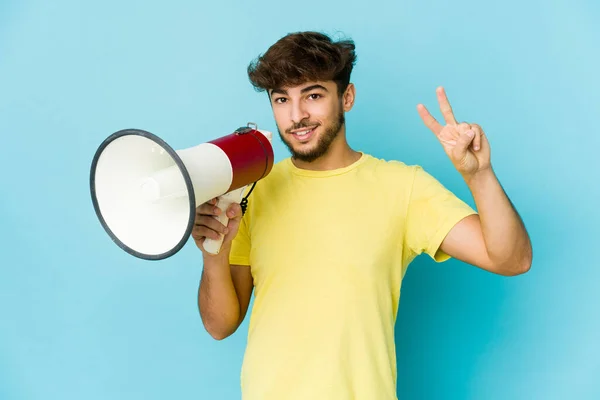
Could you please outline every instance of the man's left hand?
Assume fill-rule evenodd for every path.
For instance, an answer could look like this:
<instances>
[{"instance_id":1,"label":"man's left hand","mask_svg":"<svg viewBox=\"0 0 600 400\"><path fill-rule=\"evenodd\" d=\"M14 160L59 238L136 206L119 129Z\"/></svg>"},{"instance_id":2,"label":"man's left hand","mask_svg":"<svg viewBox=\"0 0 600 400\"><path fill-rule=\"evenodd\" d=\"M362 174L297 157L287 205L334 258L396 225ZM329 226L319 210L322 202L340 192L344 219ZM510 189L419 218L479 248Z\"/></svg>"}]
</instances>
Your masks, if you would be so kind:
<instances>
[{"instance_id":1,"label":"man's left hand","mask_svg":"<svg viewBox=\"0 0 600 400\"><path fill-rule=\"evenodd\" d=\"M476 173L490 168L490 145L481 127L477 124L464 122L458 123L455 118L444 89L440 86L436 91L442 114L447 125L442 126L429 112L422 103L417 106L418 112L425 124L436 136L442 145L446 153L451 160L456 169L466 178L473 177Z\"/></svg>"}]
</instances>

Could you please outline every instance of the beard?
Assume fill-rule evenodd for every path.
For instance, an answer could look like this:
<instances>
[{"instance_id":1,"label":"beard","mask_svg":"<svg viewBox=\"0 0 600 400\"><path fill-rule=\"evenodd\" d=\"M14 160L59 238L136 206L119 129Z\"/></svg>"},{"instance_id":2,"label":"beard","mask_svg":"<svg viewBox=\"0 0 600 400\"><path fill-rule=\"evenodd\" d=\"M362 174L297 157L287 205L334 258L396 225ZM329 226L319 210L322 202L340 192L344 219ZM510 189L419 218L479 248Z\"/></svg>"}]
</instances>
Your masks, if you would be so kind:
<instances>
[{"instance_id":1,"label":"beard","mask_svg":"<svg viewBox=\"0 0 600 400\"><path fill-rule=\"evenodd\" d=\"M313 162L327 153L331 144L339 134L340 131L345 122L344 112L340 111L334 122L324 127L324 132L317 138L317 143L311 148L304 150L295 150L292 143L293 139L288 141L286 135L290 133L283 134L279 128L278 129L279 134L283 142L291 153L293 159L305 162ZM302 121L299 123L289 128L288 130L294 130L317 125L308 121Z\"/></svg>"}]
</instances>

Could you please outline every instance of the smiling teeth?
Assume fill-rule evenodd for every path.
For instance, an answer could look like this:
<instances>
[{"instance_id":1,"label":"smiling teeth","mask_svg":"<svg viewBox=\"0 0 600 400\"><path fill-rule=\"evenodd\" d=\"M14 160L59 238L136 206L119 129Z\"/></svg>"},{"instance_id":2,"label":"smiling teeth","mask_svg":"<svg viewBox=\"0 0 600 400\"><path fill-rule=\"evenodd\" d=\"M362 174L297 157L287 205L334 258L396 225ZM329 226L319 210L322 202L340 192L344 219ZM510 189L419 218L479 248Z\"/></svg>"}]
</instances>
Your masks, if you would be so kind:
<instances>
[{"instance_id":1,"label":"smiling teeth","mask_svg":"<svg viewBox=\"0 0 600 400\"><path fill-rule=\"evenodd\" d=\"M296 135L301 136L303 136L309 133L312 129L309 129L309 130L298 132L296 132Z\"/></svg>"}]
</instances>

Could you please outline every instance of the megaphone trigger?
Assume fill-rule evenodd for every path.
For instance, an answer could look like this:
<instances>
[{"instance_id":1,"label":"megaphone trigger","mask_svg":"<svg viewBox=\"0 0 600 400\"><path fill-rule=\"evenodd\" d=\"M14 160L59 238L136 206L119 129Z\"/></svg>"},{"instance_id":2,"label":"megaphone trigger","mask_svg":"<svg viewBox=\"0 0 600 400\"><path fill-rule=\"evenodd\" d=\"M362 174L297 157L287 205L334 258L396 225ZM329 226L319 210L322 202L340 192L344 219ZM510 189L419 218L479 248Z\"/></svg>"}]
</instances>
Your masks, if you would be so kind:
<instances>
[{"instance_id":1,"label":"megaphone trigger","mask_svg":"<svg viewBox=\"0 0 600 400\"><path fill-rule=\"evenodd\" d=\"M226 212L232 203L240 204L243 198L244 191L247 186L245 186L229 192L218 197L216 207L218 207L221 211L215 218L224 225L227 226L229 221ZM224 239L224 235L220 233L220 239L217 240L206 238L203 245L205 250L210 253L215 255L219 253Z\"/></svg>"}]
</instances>

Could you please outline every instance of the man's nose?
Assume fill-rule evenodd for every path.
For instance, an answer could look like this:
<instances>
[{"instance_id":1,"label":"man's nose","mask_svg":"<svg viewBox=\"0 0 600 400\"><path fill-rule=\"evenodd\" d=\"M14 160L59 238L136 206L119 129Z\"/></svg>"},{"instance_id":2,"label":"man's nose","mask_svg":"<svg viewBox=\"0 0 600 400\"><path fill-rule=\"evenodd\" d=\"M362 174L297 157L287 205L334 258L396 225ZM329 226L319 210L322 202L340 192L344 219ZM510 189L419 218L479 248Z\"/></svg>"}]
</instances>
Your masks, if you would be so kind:
<instances>
[{"instance_id":1,"label":"man's nose","mask_svg":"<svg viewBox=\"0 0 600 400\"><path fill-rule=\"evenodd\" d=\"M303 119L308 119L309 115L307 111L301 102L294 102L296 103L292 105L290 118L292 122L296 125L300 123Z\"/></svg>"}]
</instances>

